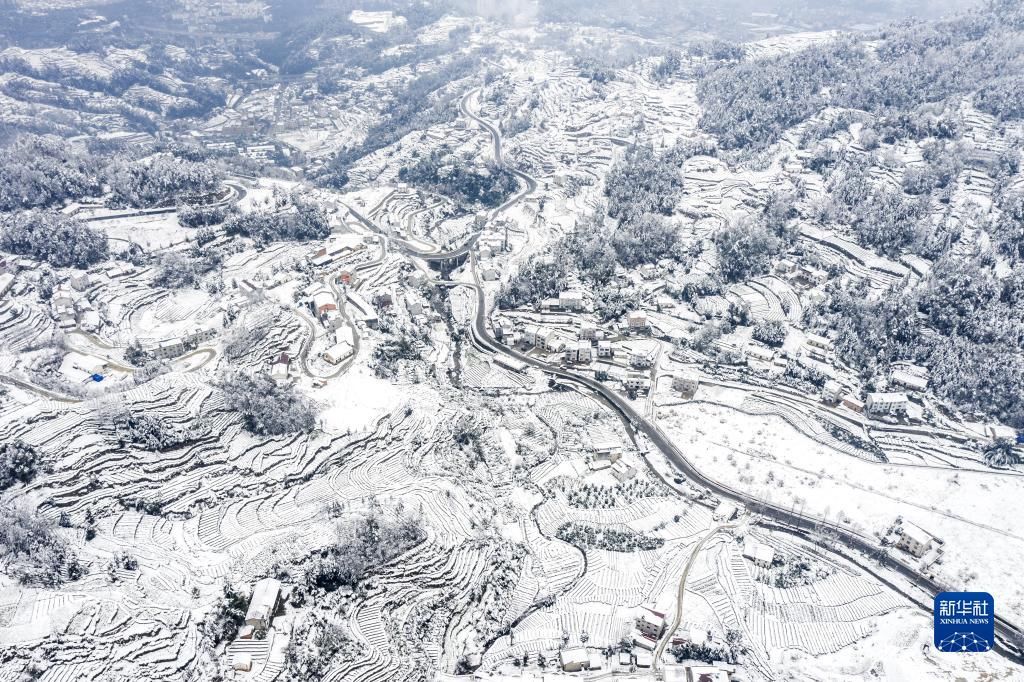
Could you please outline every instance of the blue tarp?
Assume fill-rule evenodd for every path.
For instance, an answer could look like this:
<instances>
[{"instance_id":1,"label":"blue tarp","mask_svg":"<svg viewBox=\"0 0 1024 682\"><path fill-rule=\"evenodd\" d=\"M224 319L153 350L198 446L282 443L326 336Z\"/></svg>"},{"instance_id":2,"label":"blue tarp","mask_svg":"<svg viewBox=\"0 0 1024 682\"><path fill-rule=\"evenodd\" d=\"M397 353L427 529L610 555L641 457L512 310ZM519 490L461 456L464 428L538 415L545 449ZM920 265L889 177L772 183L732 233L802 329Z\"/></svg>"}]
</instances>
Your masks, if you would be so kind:
<instances>
[{"instance_id":1,"label":"blue tarp","mask_svg":"<svg viewBox=\"0 0 1024 682\"><path fill-rule=\"evenodd\" d=\"M104 378L104 376L100 374L92 374L91 377L94 382L101 382Z\"/></svg>"}]
</instances>

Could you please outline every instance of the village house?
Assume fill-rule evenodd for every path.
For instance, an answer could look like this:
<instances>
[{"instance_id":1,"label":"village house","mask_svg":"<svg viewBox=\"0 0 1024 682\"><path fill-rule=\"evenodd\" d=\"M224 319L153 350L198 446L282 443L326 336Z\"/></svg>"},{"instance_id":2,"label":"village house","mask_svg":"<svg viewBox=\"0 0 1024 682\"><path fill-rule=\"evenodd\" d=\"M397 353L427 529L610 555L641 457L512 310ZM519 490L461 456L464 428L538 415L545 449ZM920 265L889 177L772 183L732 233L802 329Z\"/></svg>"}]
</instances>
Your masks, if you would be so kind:
<instances>
[{"instance_id":1,"label":"village house","mask_svg":"<svg viewBox=\"0 0 1024 682\"><path fill-rule=\"evenodd\" d=\"M565 672L579 672L588 669L590 658L585 648L581 647L562 649L559 653L559 662L561 669Z\"/></svg>"},{"instance_id":2,"label":"village house","mask_svg":"<svg viewBox=\"0 0 1024 682\"><path fill-rule=\"evenodd\" d=\"M905 394L892 392L886 393L876 392L867 394L865 406L868 413L873 416L895 415L907 413L909 405L909 400Z\"/></svg>"},{"instance_id":3,"label":"village house","mask_svg":"<svg viewBox=\"0 0 1024 682\"><path fill-rule=\"evenodd\" d=\"M158 342L158 343L148 351L155 359L169 359L177 357L181 355L185 352L184 342L181 338L175 337Z\"/></svg>"},{"instance_id":4,"label":"village house","mask_svg":"<svg viewBox=\"0 0 1024 682\"><path fill-rule=\"evenodd\" d=\"M825 382L822 391L822 401L829 404L838 404L842 395L842 387L836 380L829 380Z\"/></svg>"},{"instance_id":5,"label":"village house","mask_svg":"<svg viewBox=\"0 0 1024 682\"><path fill-rule=\"evenodd\" d=\"M351 344L344 341L339 341L324 351L322 356L325 361L333 365L339 364L352 355L353 347Z\"/></svg>"},{"instance_id":6,"label":"village house","mask_svg":"<svg viewBox=\"0 0 1024 682\"><path fill-rule=\"evenodd\" d=\"M653 365L657 355L657 348L642 348L631 350L628 358L630 366L639 369L649 368Z\"/></svg>"},{"instance_id":7,"label":"village house","mask_svg":"<svg viewBox=\"0 0 1024 682\"><path fill-rule=\"evenodd\" d=\"M611 470L612 475L621 483L631 480L636 474L636 469L621 459L618 459L612 463Z\"/></svg>"},{"instance_id":8,"label":"village house","mask_svg":"<svg viewBox=\"0 0 1024 682\"><path fill-rule=\"evenodd\" d=\"M269 628L278 605L281 591L281 582L271 578L266 578L257 582L254 587L243 625L248 629L250 638L255 630L265 630ZM241 631L240 636L245 638Z\"/></svg>"},{"instance_id":9,"label":"village house","mask_svg":"<svg viewBox=\"0 0 1024 682\"><path fill-rule=\"evenodd\" d=\"M751 561L756 565L763 568L769 568L774 561L775 556L775 552L773 548L767 544L756 541L750 538L746 538L744 544L742 555Z\"/></svg>"},{"instance_id":10,"label":"village house","mask_svg":"<svg viewBox=\"0 0 1024 682\"><path fill-rule=\"evenodd\" d=\"M809 332L806 336L806 344L809 346L820 349L827 352L832 350L833 344L831 340L823 336L817 335Z\"/></svg>"},{"instance_id":11,"label":"village house","mask_svg":"<svg viewBox=\"0 0 1024 682\"><path fill-rule=\"evenodd\" d=\"M934 537L916 525L912 523L904 521L899 528L899 538L897 542L897 546L917 558L921 558L932 548L936 541Z\"/></svg>"},{"instance_id":12,"label":"village house","mask_svg":"<svg viewBox=\"0 0 1024 682\"><path fill-rule=\"evenodd\" d=\"M84 292L90 285L91 281L87 272L81 271L83 272L77 272L71 275L68 280L71 287L78 292Z\"/></svg>"},{"instance_id":13,"label":"village house","mask_svg":"<svg viewBox=\"0 0 1024 682\"><path fill-rule=\"evenodd\" d=\"M735 519L738 513L737 507L731 503L726 501L721 501L713 512L713 519L722 522L727 522Z\"/></svg>"},{"instance_id":14,"label":"village house","mask_svg":"<svg viewBox=\"0 0 1024 682\"><path fill-rule=\"evenodd\" d=\"M637 613L634 623L637 630L643 634L656 640L660 638L664 632L666 625L664 614L645 608L640 608Z\"/></svg>"},{"instance_id":15,"label":"village house","mask_svg":"<svg viewBox=\"0 0 1024 682\"><path fill-rule=\"evenodd\" d=\"M590 341L581 340L576 343L573 352L576 363L589 363L592 358L592 347Z\"/></svg>"},{"instance_id":16,"label":"village house","mask_svg":"<svg viewBox=\"0 0 1024 682\"><path fill-rule=\"evenodd\" d=\"M290 376L290 358L288 354L282 352L271 366L270 375L273 380L279 384L287 382Z\"/></svg>"},{"instance_id":17,"label":"village house","mask_svg":"<svg viewBox=\"0 0 1024 682\"><path fill-rule=\"evenodd\" d=\"M350 311L354 314L355 319L365 324L374 330L378 325L379 319L375 308L356 292L348 288L345 293L348 302L352 304Z\"/></svg>"},{"instance_id":18,"label":"village house","mask_svg":"<svg viewBox=\"0 0 1024 682\"><path fill-rule=\"evenodd\" d=\"M261 287L247 279L242 279L238 284L238 288L241 294L251 303L258 301L262 297L263 292Z\"/></svg>"},{"instance_id":19,"label":"village house","mask_svg":"<svg viewBox=\"0 0 1024 682\"><path fill-rule=\"evenodd\" d=\"M626 375L623 381L624 386L627 390L640 391L649 391L651 385L650 378L645 374L630 372L626 374Z\"/></svg>"},{"instance_id":20,"label":"village house","mask_svg":"<svg viewBox=\"0 0 1024 682\"><path fill-rule=\"evenodd\" d=\"M643 311L633 311L627 317L627 325L630 332L640 332L645 331L648 327L648 320L647 313Z\"/></svg>"},{"instance_id":21,"label":"village house","mask_svg":"<svg viewBox=\"0 0 1024 682\"><path fill-rule=\"evenodd\" d=\"M595 379L602 381L606 381L612 379L619 381L624 381L624 371L617 366L607 362L599 361L593 367Z\"/></svg>"},{"instance_id":22,"label":"village house","mask_svg":"<svg viewBox=\"0 0 1024 682\"><path fill-rule=\"evenodd\" d=\"M576 291L564 291L559 294L559 304L562 309L572 311L577 311L583 309L583 293Z\"/></svg>"},{"instance_id":23,"label":"village house","mask_svg":"<svg viewBox=\"0 0 1024 682\"><path fill-rule=\"evenodd\" d=\"M842 399L841 405L857 413L864 413L864 402L852 395L845 395Z\"/></svg>"},{"instance_id":24,"label":"village house","mask_svg":"<svg viewBox=\"0 0 1024 682\"><path fill-rule=\"evenodd\" d=\"M926 376L922 376L904 369L894 369L890 374L890 383L897 386L900 386L911 391L920 393L926 391L928 384L928 380Z\"/></svg>"},{"instance_id":25,"label":"village house","mask_svg":"<svg viewBox=\"0 0 1024 682\"><path fill-rule=\"evenodd\" d=\"M594 459L601 460L605 460L613 463L619 460L622 453L622 449L620 444L614 441L595 441L592 445Z\"/></svg>"},{"instance_id":26,"label":"village house","mask_svg":"<svg viewBox=\"0 0 1024 682\"><path fill-rule=\"evenodd\" d=\"M676 374L672 378L672 388L682 394L690 396L695 394L699 386L699 379L695 374L689 373Z\"/></svg>"},{"instance_id":27,"label":"village house","mask_svg":"<svg viewBox=\"0 0 1024 682\"><path fill-rule=\"evenodd\" d=\"M539 337L543 328L536 325L528 325L523 328L520 339L523 346L528 347L532 347L537 345Z\"/></svg>"},{"instance_id":28,"label":"village house","mask_svg":"<svg viewBox=\"0 0 1024 682\"><path fill-rule=\"evenodd\" d=\"M611 341L604 340L598 341L597 348L597 356L600 358L609 358L614 356L614 350Z\"/></svg>"},{"instance_id":29,"label":"village house","mask_svg":"<svg viewBox=\"0 0 1024 682\"><path fill-rule=\"evenodd\" d=\"M329 311L337 311L337 302L331 293L326 291L320 291L313 296L312 304L315 311L322 321L325 319Z\"/></svg>"}]
</instances>

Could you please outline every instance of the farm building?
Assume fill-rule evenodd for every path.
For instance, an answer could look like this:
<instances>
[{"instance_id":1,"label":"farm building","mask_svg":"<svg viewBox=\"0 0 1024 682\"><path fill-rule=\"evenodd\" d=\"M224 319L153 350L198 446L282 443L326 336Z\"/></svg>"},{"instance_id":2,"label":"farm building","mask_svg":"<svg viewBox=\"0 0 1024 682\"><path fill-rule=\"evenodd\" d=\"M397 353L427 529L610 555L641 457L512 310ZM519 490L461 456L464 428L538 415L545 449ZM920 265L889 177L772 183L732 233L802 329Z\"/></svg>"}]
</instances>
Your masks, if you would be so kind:
<instances>
[{"instance_id":1,"label":"farm building","mask_svg":"<svg viewBox=\"0 0 1024 682\"><path fill-rule=\"evenodd\" d=\"M927 389L928 383L928 379L924 376L919 375L906 370L896 369L891 372L890 377L890 383L917 392L923 392Z\"/></svg>"},{"instance_id":2,"label":"farm building","mask_svg":"<svg viewBox=\"0 0 1024 682\"><path fill-rule=\"evenodd\" d=\"M331 364L339 364L351 355L353 351L353 347L344 340L332 346L323 352L323 356L324 360Z\"/></svg>"},{"instance_id":3,"label":"farm building","mask_svg":"<svg viewBox=\"0 0 1024 682\"><path fill-rule=\"evenodd\" d=\"M636 474L636 469L618 458L611 466L611 474L620 482L624 482L633 478Z\"/></svg>"},{"instance_id":4,"label":"farm building","mask_svg":"<svg viewBox=\"0 0 1024 682\"><path fill-rule=\"evenodd\" d=\"M580 672L589 668L589 657L585 648L580 647L564 649L559 652L559 663L563 671L568 672Z\"/></svg>"},{"instance_id":5,"label":"farm building","mask_svg":"<svg viewBox=\"0 0 1024 682\"><path fill-rule=\"evenodd\" d=\"M744 557L750 560L756 565L765 568L770 567L774 561L775 555L774 549L769 545L747 538L744 543L742 554Z\"/></svg>"},{"instance_id":6,"label":"farm building","mask_svg":"<svg viewBox=\"0 0 1024 682\"><path fill-rule=\"evenodd\" d=\"M266 629L270 626L274 613L277 608L281 591L281 582L271 578L266 578L255 583L244 623L255 629Z\"/></svg>"},{"instance_id":7,"label":"farm building","mask_svg":"<svg viewBox=\"0 0 1024 682\"><path fill-rule=\"evenodd\" d=\"M716 508L713 513L714 520L719 521L730 521L736 518L738 511L735 505L726 501L722 501Z\"/></svg>"}]
</instances>

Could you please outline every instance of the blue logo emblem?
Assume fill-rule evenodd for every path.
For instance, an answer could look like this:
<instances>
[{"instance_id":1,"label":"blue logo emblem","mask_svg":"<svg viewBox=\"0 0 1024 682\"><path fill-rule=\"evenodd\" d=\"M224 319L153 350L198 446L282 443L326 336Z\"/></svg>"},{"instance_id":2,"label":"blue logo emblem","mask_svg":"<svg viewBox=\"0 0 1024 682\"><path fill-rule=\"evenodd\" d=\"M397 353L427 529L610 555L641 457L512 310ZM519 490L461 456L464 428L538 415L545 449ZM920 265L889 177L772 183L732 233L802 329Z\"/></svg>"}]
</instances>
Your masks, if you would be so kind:
<instances>
[{"instance_id":1,"label":"blue logo emblem","mask_svg":"<svg viewBox=\"0 0 1024 682\"><path fill-rule=\"evenodd\" d=\"M934 598L934 645L940 652L987 652L993 647L995 626L994 611L994 600L991 594L984 592L942 592Z\"/></svg>"}]
</instances>

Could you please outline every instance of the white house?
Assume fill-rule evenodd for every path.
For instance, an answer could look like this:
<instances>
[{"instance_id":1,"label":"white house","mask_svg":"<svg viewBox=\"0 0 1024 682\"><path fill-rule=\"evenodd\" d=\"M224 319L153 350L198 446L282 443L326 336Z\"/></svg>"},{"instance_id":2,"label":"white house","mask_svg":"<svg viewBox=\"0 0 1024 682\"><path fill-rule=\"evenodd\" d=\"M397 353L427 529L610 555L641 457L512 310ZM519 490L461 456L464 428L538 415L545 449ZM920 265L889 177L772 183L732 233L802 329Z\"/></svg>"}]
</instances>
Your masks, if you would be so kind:
<instances>
[{"instance_id":1,"label":"white house","mask_svg":"<svg viewBox=\"0 0 1024 682\"><path fill-rule=\"evenodd\" d=\"M775 557L775 552L773 548L767 544L756 541L750 538L746 538L744 544L742 555L746 558L752 561L755 565L765 568L771 567Z\"/></svg>"},{"instance_id":2,"label":"white house","mask_svg":"<svg viewBox=\"0 0 1024 682\"><path fill-rule=\"evenodd\" d=\"M619 458L611 465L611 474L620 482L625 482L633 478L636 474L636 469Z\"/></svg>"},{"instance_id":3,"label":"white house","mask_svg":"<svg viewBox=\"0 0 1024 682\"><path fill-rule=\"evenodd\" d=\"M877 392L868 394L865 405L867 412L872 415L886 415L906 413L909 406L909 400L905 394L892 392L884 393Z\"/></svg>"},{"instance_id":4,"label":"white house","mask_svg":"<svg viewBox=\"0 0 1024 682\"><path fill-rule=\"evenodd\" d=\"M738 511L735 505L726 501L722 501L716 508L713 513L713 519L717 521L730 521L736 518Z\"/></svg>"},{"instance_id":5,"label":"white house","mask_svg":"<svg viewBox=\"0 0 1024 682\"><path fill-rule=\"evenodd\" d=\"M603 340L598 342L597 347L597 357L602 358L613 357L614 353L613 347L611 341Z\"/></svg>"},{"instance_id":6,"label":"white house","mask_svg":"<svg viewBox=\"0 0 1024 682\"><path fill-rule=\"evenodd\" d=\"M695 374L687 373L673 375L672 382L673 389L685 395L694 395L699 387L699 379Z\"/></svg>"},{"instance_id":7,"label":"white house","mask_svg":"<svg viewBox=\"0 0 1024 682\"><path fill-rule=\"evenodd\" d=\"M636 311L629 313L627 319L627 324L630 331L639 331L646 330L648 326L648 320L647 313L643 311Z\"/></svg>"},{"instance_id":8,"label":"white house","mask_svg":"<svg viewBox=\"0 0 1024 682\"><path fill-rule=\"evenodd\" d=\"M270 578L266 578L256 583L253 590L245 620L245 624L255 629L264 628L269 628L280 597L281 585L280 581Z\"/></svg>"},{"instance_id":9,"label":"white house","mask_svg":"<svg viewBox=\"0 0 1024 682\"><path fill-rule=\"evenodd\" d=\"M592 358L592 347L590 341L582 340L577 342L574 350L575 362L580 363L589 363Z\"/></svg>"},{"instance_id":10,"label":"white house","mask_svg":"<svg viewBox=\"0 0 1024 682\"><path fill-rule=\"evenodd\" d=\"M661 638L666 626L664 615L646 608L640 608L637 613L635 620L635 625L638 630L645 635L656 639Z\"/></svg>"},{"instance_id":11,"label":"white house","mask_svg":"<svg viewBox=\"0 0 1024 682\"><path fill-rule=\"evenodd\" d=\"M936 540L933 536L914 524L909 522L904 521L901 525L899 532L900 536L897 542L897 546L918 558L923 557L932 547Z\"/></svg>"},{"instance_id":12,"label":"white house","mask_svg":"<svg viewBox=\"0 0 1024 682\"><path fill-rule=\"evenodd\" d=\"M836 380L829 380L825 382L822 391L822 401L831 404L836 404L840 401L842 394L842 387Z\"/></svg>"},{"instance_id":13,"label":"white house","mask_svg":"<svg viewBox=\"0 0 1024 682\"><path fill-rule=\"evenodd\" d=\"M894 384L916 392L923 392L927 389L928 381L927 377L919 375L903 369L894 369L890 375L890 382Z\"/></svg>"},{"instance_id":14,"label":"white house","mask_svg":"<svg viewBox=\"0 0 1024 682\"><path fill-rule=\"evenodd\" d=\"M585 648L581 647L562 649L559 653L559 660L560 666L564 672L580 672L588 668L589 664L589 657Z\"/></svg>"}]
</instances>

